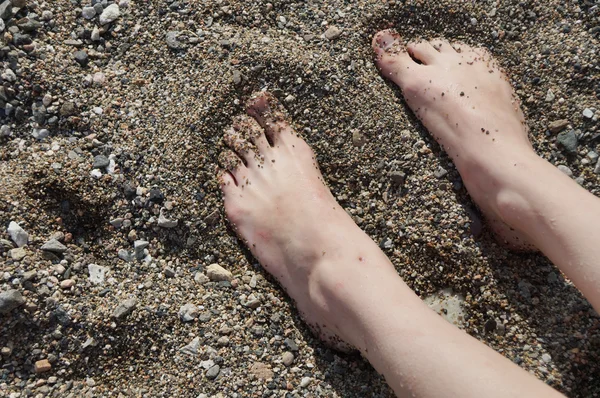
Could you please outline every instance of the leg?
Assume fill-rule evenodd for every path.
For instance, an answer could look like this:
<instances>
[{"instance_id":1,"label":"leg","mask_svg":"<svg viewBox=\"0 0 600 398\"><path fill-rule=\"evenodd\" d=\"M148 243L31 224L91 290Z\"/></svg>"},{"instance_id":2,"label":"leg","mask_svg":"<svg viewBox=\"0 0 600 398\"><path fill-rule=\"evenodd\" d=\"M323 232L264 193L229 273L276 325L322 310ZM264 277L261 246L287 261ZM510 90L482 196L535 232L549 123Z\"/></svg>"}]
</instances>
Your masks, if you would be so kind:
<instances>
[{"instance_id":1,"label":"leg","mask_svg":"<svg viewBox=\"0 0 600 398\"><path fill-rule=\"evenodd\" d=\"M600 218L600 200L582 188L552 165L535 154L527 138L527 128L517 100L506 77L485 50L471 48L465 45L455 46L441 40L403 46L398 36L389 30L375 35L373 46L377 56L377 63L384 76L389 78L401 88L408 104L454 161L470 194L479 205L501 237L513 246L526 247L530 244L542 251L575 283L596 309L600 310L600 248L597 229Z\"/></svg>"},{"instance_id":2,"label":"leg","mask_svg":"<svg viewBox=\"0 0 600 398\"><path fill-rule=\"evenodd\" d=\"M386 378L397 394L424 397L454 396L469 397L543 396L548 397L560 395L503 357L445 321L426 306L401 279L383 252L353 221L337 203L324 183L311 149L290 127L278 105L270 95L264 93L250 102L249 112L254 118L243 118L235 123L233 129L226 133L226 142L234 150L224 156L223 163L227 170L220 175L227 215L237 232L266 270L271 273L294 300L305 321L325 340L334 345L344 342L359 349Z\"/></svg>"}]
</instances>

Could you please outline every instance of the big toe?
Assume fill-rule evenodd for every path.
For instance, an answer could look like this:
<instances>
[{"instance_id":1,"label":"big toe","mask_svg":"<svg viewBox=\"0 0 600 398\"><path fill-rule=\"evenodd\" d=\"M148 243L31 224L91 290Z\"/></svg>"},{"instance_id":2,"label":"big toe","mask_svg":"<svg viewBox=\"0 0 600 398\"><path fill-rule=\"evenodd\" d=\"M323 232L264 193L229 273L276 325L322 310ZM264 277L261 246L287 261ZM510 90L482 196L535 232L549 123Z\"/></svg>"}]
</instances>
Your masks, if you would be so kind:
<instances>
[{"instance_id":1,"label":"big toe","mask_svg":"<svg viewBox=\"0 0 600 398\"><path fill-rule=\"evenodd\" d=\"M373 49L376 55L376 64L380 70L384 77L388 78L399 86L404 89L411 79L421 66L414 61L408 53L405 46L402 42L399 34L392 30L385 30L379 32L373 37L372 44Z\"/></svg>"}]
</instances>

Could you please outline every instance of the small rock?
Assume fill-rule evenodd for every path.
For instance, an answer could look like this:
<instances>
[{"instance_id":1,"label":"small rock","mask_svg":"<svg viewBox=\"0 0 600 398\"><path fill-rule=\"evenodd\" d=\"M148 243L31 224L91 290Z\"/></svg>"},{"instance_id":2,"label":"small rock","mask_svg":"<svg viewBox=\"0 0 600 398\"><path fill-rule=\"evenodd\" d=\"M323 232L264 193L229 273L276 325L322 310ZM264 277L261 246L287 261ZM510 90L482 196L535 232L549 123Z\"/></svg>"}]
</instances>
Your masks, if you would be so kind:
<instances>
[{"instance_id":1,"label":"small rock","mask_svg":"<svg viewBox=\"0 0 600 398\"><path fill-rule=\"evenodd\" d=\"M206 375L207 379L212 380L216 379L220 372L220 366L218 365L214 365L207 370Z\"/></svg>"},{"instance_id":2,"label":"small rock","mask_svg":"<svg viewBox=\"0 0 600 398\"><path fill-rule=\"evenodd\" d=\"M95 8L90 6L86 7L83 7L82 11L82 15L84 18L89 20L94 18L97 14Z\"/></svg>"},{"instance_id":3,"label":"small rock","mask_svg":"<svg viewBox=\"0 0 600 398\"><path fill-rule=\"evenodd\" d=\"M172 278L176 276L176 274L174 270L168 267L164 269L164 275L168 278Z\"/></svg>"},{"instance_id":4,"label":"small rock","mask_svg":"<svg viewBox=\"0 0 600 398\"><path fill-rule=\"evenodd\" d=\"M105 25L114 21L120 17L120 10L118 5L116 4L111 4L103 10L102 14L101 14L99 19L100 25Z\"/></svg>"},{"instance_id":5,"label":"small rock","mask_svg":"<svg viewBox=\"0 0 600 398\"><path fill-rule=\"evenodd\" d=\"M22 248L15 248L9 251L9 254L12 260L17 261L21 261L27 254L24 248L20 247Z\"/></svg>"},{"instance_id":6,"label":"small rock","mask_svg":"<svg viewBox=\"0 0 600 398\"><path fill-rule=\"evenodd\" d=\"M6 0L0 4L0 18L1 18L5 20L13 16L12 9L12 5L10 0Z\"/></svg>"},{"instance_id":7,"label":"small rock","mask_svg":"<svg viewBox=\"0 0 600 398\"><path fill-rule=\"evenodd\" d=\"M229 338L226 336L222 336L217 340L217 344L220 346L224 347L229 345Z\"/></svg>"},{"instance_id":8,"label":"small rock","mask_svg":"<svg viewBox=\"0 0 600 398\"><path fill-rule=\"evenodd\" d=\"M180 308L178 315L179 314L180 319L184 322L190 322L198 318L199 314L199 310L197 306L193 304L189 303L184 305Z\"/></svg>"},{"instance_id":9,"label":"small rock","mask_svg":"<svg viewBox=\"0 0 600 398\"><path fill-rule=\"evenodd\" d=\"M50 371L52 367L48 359L44 359L42 360L36 361L34 366L36 374L37 373L38 374Z\"/></svg>"},{"instance_id":10,"label":"small rock","mask_svg":"<svg viewBox=\"0 0 600 398\"><path fill-rule=\"evenodd\" d=\"M89 264L88 266L89 276L89 281L95 284L101 284L104 282L105 278L106 268L95 264Z\"/></svg>"},{"instance_id":11,"label":"small rock","mask_svg":"<svg viewBox=\"0 0 600 398\"><path fill-rule=\"evenodd\" d=\"M162 211L161 211L159 215L157 223L159 227L168 228L175 228L178 224L178 220L173 220L167 219L164 215Z\"/></svg>"},{"instance_id":12,"label":"small rock","mask_svg":"<svg viewBox=\"0 0 600 398\"><path fill-rule=\"evenodd\" d=\"M95 86L102 86L105 84L106 78L105 74L101 72L97 72L93 74L92 81Z\"/></svg>"},{"instance_id":13,"label":"small rock","mask_svg":"<svg viewBox=\"0 0 600 398\"><path fill-rule=\"evenodd\" d=\"M62 281L61 281L60 285L61 289L68 289L72 288L75 284L75 281L71 279L67 279Z\"/></svg>"},{"instance_id":14,"label":"small rock","mask_svg":"<svg viewBox=\"0 0 600 398\"><path fill-rule=\"evenodd\" d=\"M22 297L21 293L17 290L12 289L4 292L0 293L0 314L6 314L25 303L25 299Z\"/></svg>"},{"instance_id":15,"label":"small rock","mask_svg":"<svg viewBox=\"0 0 600 398\"><path fill-rule=\"evenodd\" d=\"M92 168L93 166L93 169L101 169L106 168L109 164L109 160L106 156L102 155L98 155L94 157Z\"/></svg>"},{"instance_id":16,"label":"small rock","mask_svg":"<svg viewBox=\"0 0 600 398\"><path fill-rule=\"evenodd\" d=\"M366 142L366 140L363 134L358 130L354 130L352 134L352 140L353 146L358 147L359 147L363 146Z\"/></svg>"},{"instance_id":17,"label":"small rock","mask_svg":"<svg viewBox=\"0 0 600 398\"><path fill-rule=\"evenodd\" d=\"M585 118L590 119L592 119L594 115L594 112L589 108L587 108L583 110L582 114Z\"/></svg>"},{"instance_id":18,"label":"small rock","mask_svg":"<svg viewBox=\"0 0 600 398\"><path fill-rule=\"evenodd\" d=\"M294 340L289 338L288 338L284 340L285 347L286 346L290 351L294 352L298 352L299 350L298 346Z\"/></svg>"},{"instance_id":19,"label":"small rock","mask_svg":"<svg viewBox=\"0 0 600 398\"><path fill-rule=\"evenodd\" d=\"M100 41L101 37L101 33L100 28L99 29L96 25L93 29L91 34L90 37L92 41Z\"/></svg>"},{"instance_id":20,"label":"small rock","mask_svg":"<svg viewBox=\"0 0 600 398\"><path fill-rule=\"evenodd\" d=\"M82 50L74 53L74 58L75 60L80 66L85 67L89 62L89 58L87 52L86 52Z\"/></svg>"},{"instance_id":21,"label":"small rock","mask_svg":"<svg viewBox=\"0 0 600 398\"><path fill-rule=\"evenodd\" d=\"M137 260L141 260L144 259L145 255L145 249L149 246L149 242L148 241L140 240L136 240L134 243L134 253Z\"/></svg>"},{"instance_id":22,"label":"small rock","mask_svg":"<svg viewBox=\"0 0 600 398\"><path fill-rule=\"evenodd\" d=\"M327 39L329 40L333 40L337 39L342 33L342 30L338 28L335 26L331 26L326 30L324 34Z\"/></svg>"},{"instance_id":23,"label":"small rock","mask_svg":"<svg viewBox=\"0 0 600 398\"><path fill-rule=\"evenodd\" d=\"M251 366L250 371L250 373L254 375L257 379L262 380L272 379L274 375L273 371L269 368L267 364L260 362L256 362Z\"/></svg>"},{"instance_id":24,"label":"small rock","mask_svg":"<svg viewBox=\"0 0 600 398\"><path fill-rule=\"evenodd\" d=\"M74 115L77 111L76 110L75 104L72 102L66 102L61 106L60 110L60 114L63 116L70 116Z\"/></svg>"},{"instance_id":25,"label":"small rock","mask_svg":"<svg viewBox=\"0 0 600 398\"><path fill-rule=\"evenodd\" d=\"M393 185L397 186L401 186L405 184L406 175L404 172L400 171L392 171L388 174L391 180Z\"/></svg>"},{"instance_id":26,"label":"small rock","mask_svg":"<svg viewBox=\"0 0 600 398\"><path fill-rule=\"evenodd\" d=\"M549 354L545 353L543 354L542 354L541 358L543 362L548 363L550 362L552 358L551 357Z\"/></svg>"},{"instance_id":27,"label":"small rock","mask_svg":"<svg viewBox=\"0 0 600 398\"><path fill-rule=\"evenodd\" d=\"M437 170L434 172L434 176L439 179L443 178L444 177L448 174L448 171L444 168L440 166L439 166Z\"/></svg>"},{"instance_id":28,"label":"small rock","mask_svg":"<svg viewBox=\"0 0 600 398\"><path fill-rule=\"evenodd\" d=\"M236 86L237 85L241 84L242 80L242 76L240 71L236 70L234 70L232 74L233 82Z\"/></svg>"},{"instance_id":29,"label":"small rock","mask_svg":"<svg viewBox=\"0 0 600 398\"><path fill-rule=\"evenodd\" d=\"M562 172L568 176L571 177L573 176L573 171L572 173L571 169L564 165L560 165L556 167Z\"/></svg>"},{"instance_id":30,"label":"small rock","mask_svg":"<svg viewBox=\"0 0 600 398\"><path fill-rule=\"evenodd\" d=\"M135 298L131 298L123 301L116 307L112 315L115 318L119 320L124 318L131 313L132 313L135 308L137 304L137 300Z\"/></svg>"},{"instance_id":31,"label":"small rock","mask_svg":"<svg viewBox=\"0 0 600 398\"><path fill-rule=\"evenodd\" d=\"M567 132L562 132L558 134L557 139L557 143L565 149L567 153L574 154L577 152L578 140L577 136L574 130L571 130Z\"/></svg>"},{"instance_id":32,"label":"small rock","mask_svg":"<svg viewBox=\"0 0 600 398\"><path fill-rule=\"evenodd\" d=\"M295 358L293 353L288 351L286 351L282 356L282 360L283 364L287 367L291 366Z\"/></svg>"},{"instance_id":33,"label":"small rock","mask_svg":"<svg viewBox=\"0 0 600 398\"><path fill-rule=\"evenodd\" d=\"M176 31L168 31L166 35L166 42L168 47L173 50L178 50L183 48L183 43L181 43L178 39L180 32Z\"/></svg>"},{"instance_id":34,"label":"small rock","mask_svg":"<svg viewBox=\"0 0 600 398\"><path fill-rule=\"evenodd\" d=\"M305 388L306 387L311 383L312 379L309 377L304 377L301 379L300 386L301 388Z\"/></svg>"},{"instance_id":35,"label":"small rock","mask_svg":"<svg viewBox=\"0 0 600 398\"><path fill-rule=\"evenodd\" d=\"M207 267L206 273L208 277L211 281L217 282L222 281L231 281L233 277L232 273L224 268L217 264L212 264Z\"/></svg>"},{"instance_id":36,"label":"small rock","mask_svg":"<svg viewBox=\"0 0 600 398\"><path fill-rule=\"evenodd\" d=\"M26 32L34 32L38 30L42 25L40 22L32 18L26 18L28 17L20 19L16 22L18 27L23 31Z\"/></svg>"},{"instance_id":37,"label":"small rock","mask_svg":"<svg viewBox=\"0 0 600 398\"><path fill-rule=\"evenodd\" d=\"M67 247L60 243L57 239L51 239L45 243L41 248L41 250L61 254L67 251Z\"/></svg>"},{"instance_id":38,"label":"small rock","mask_svg":"<svg viewBox=\"0 0 600 398\"><path fill-rule=\"evenodd\" d=\"M550 123L549 122L548 128L550 132L555 134L560 132L565 129L568 126L569 122L568 120L561 119L563 120L557 120Z\"/></svg>"},{"instance_id":39,"label":"small rock","mask_svg":"<svg viewBox=\"0 0 600 398\"><path fill-rule=\"evenodd\" d=\"M15 222L11 221L7 229L7 232L11 239L18 247L22 247L28 244L28 233L24 230Z\"/></svg>"},{"instance_id":40,"label":"small rock","mask_svg":"<svg viewBox=\"0 0 600 398\"><path fill-rule=\"evenodd\" d=\"M163 193L159 189L155 187L155 188L150 189L149 194L149 200L155 203L161 203L164 201L165 197Z\"/></svg>"},{"instance_id":41,"label":"small rock","mask_svg":"<svg viewBox=\"0 0 600 398\"><path fill-rule=\"evenodd\" d=\"M595 167L594 172L596 174L600 174L600 159L599 159Z\"/></svg>"},{"instance_id":42,"label":"small rock","mask_svg":"<svg viewBox=\"0 0 600 398\"><path fill-rule=\"evenodd\" d=\"M553 102L556 97L554 93L550 88L547 92L545 99L546 102Z\"/></svg>"},{"instance_id":43,"label":"small rock","mask_svg":"<svg viewBox=\"0 0 600 398\"><path fill-rule=\"evenodd\" d=\"M184 353L189 355L194 356L198 354L198 350L200 346L200 337L195 337L190 343L180 349L180 351Z\"/></svg>"}]
</instances>

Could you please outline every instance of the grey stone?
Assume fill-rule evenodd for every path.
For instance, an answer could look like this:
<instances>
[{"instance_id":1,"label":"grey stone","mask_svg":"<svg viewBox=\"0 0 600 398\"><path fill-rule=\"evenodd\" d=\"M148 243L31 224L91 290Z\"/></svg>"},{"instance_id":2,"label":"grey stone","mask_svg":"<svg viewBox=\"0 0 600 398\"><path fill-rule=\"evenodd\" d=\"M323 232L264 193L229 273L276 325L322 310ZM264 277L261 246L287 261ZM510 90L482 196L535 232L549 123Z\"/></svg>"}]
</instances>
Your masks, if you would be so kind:
<instances>
[{"instance_id":1,"label":"grey stone","mask_svg":"<svg viewBox=\"0 0 600 398\"><path fill-rule=\"evenodd\" d=\"M135 308L137 304L137 300L135 298L131 298L123 301L116 307L112 315L116 319L120 320L132 313Z\"/></svg>"},{"instance_id":2,"label":"grey stone","mask_svg":"<svg viewBox=\"0 0 600 398\"><path fill-rule=\"evenodd\" d=\"M88 55L85 51L81 50L74 53L74 58L77 63L81 66L84 67L89 63L89 59Z\"/></svg>"},{"instance_id":3,"label":"grey stone","mask_svg":"<svg viewBox=\"0 0 600 398\"><path fill-rule=\"evenodd\" d=\"M439 166L437 170L434 172L434 176L439 179L440 179L447 175L448 173L448 171L444 168L440 166Z\"/></svg>"},{"instance_id":4,"label":"grey stone","mask_svg":"<svg viewBox=\"0 0 600 398\"><path fill-rule=\"evenodd\" d=\"M134 252L136 259L141 260L145 257L145 249L149 246L149 242L148 241L140 240L136 240L134 243Z\"/></svg>"},{"instance_id":5,"label":"grey stone","mask_svg":"<svg viewBox=\"0 0 600 398\"><path fill-rule=\"evenodd\" d=\"M298 346L294 340L289 338L286 338L284 341L285 346L291 351L293 352L297 352L299 351L299 347Z\"/></svg>"},{"instance_id":6,"label":"grey stone","mask_svg":"<svg viewBox=\"0 0 600 398\"><path fill-rule=\"evenodd\" d=\"M38 21L32 18L23 18L17 21L17 25L22 31L27 32L34 32L41 28L42 24Z\"/></svg>"},{"instance_id":7,"label":"grey stone","mask_svg":"<svg viewBox=\"0 0 600 398\"><path fill-rule=\"evenodd\" d=\"M325 31L324 36L329 40L334 40L338 38L342 33L342 30L335 26L331 26Z\"/></svg>"},{"instance_id":8,"label":"grey stone","mask_svg":"<svg viewBox=\"0 0 600 398\"><path fill-rule=\"evenodd\" d=\"M198 318L199 314L199 310L197 306L191 303L187 303L181 307L178 314L179 314L180 319L184 322L190 322Z\"/></svg>"},{"instance_id":9,"label":"grey stone","mask_svg":"<svg viewBox=\"0 0 600 398\"><path fill-rule=\"evenodd\" d=\"M24 248L20 247L18 248L10 249L9 254L12 260L17 261L21 261L27 254Z\"/></svg>"},{"instance_id":10,"label":"grey stone","mask_svg":"<svg viewBox=\"0 0 600 398\"><path fill-rule=\"evenodd\" d=\"M47 251L49 252L61 254L67 251L67 247L65 246L57 240L55 239L51 239L48 241L43 245L42 244L41 250Z\"/></svg>"},{"instance_id":11,"label":"grey stone","mask_svg":"<svg viewBox=\"0 0 600 398\"><path fill-rule=\"evenodd\" d=\"M282 356L282 360L283 364L287 367L291 366L295 358L293 353L288 351L286 351Z\"/></svg>"},{"instance_id":12,"label":"grey stone","mask_svg":"<svg viewBox=\"0 0 600 398\"><path fill-rule=\"evenodd\" d=\"M600 159L599 159L595 167L594 172L596 174L600 174Z\"/></svg>"},{"instance_id":13,"label":"grey stone","mask_svg":"<svg viewBox=\"0 0 600 398\"><path fill-rule=\"evenodd\" d=\"M206 373L206 377L210 380L213 380L217 378L220 372L220 366L218 365L214 365L208 369Z\"/></svg>"},{"instance_id":14,"label":"grey stone","mask_svg":"<svg viewBox=\"0 0 600 398\"><path fill-rule=\"evenodd\" d=\"M109 160L106 156L102 155L98 155L94 157L92 168L93 166L93 169L100 169L105 168L110 164Z\"/></svg>"},{"instance_id":15,"label":"grey stone","mask_svg":"<svg viewBox=\"0 0 600 398\"><path fill-rule=\"evenodd\" d=\"M594 115L594 113L591 108L587 108L583 110L582 114L585 118L590 119L592 119Z\"/></svg>"},{"instance_id":16,"label":"grey stone","mask_svg":"<svg viewBox=\"0 0 600 398\"><path fill-rule=\"evenodd\" d=\"M5 314L22 305L25 303L25 299L24 299L19 291L12 289L7 291L0 293L0 314Z\"/></svg>"},{"instance_id":17,"label":"grey stone","mask_svg":"<svg viewBox=\"0 0 600 398\"><path fill-rule=\"evenodd\" d=\"M571 130L567 132L562 132L558 134L557 139L557 143L565 149L568 153L573 154L577 152L578 139L574 130Z\"/></svg>"},{"instance_id":18,"label":"grey stone","mask_svg":"<svg viewBox=\"0 0 600 398\"><path fill-rule=\"evenodd\" d=\"M571 169L564 165L560 165L556 167L562 172L568 176L571 177L573 176L573 171L572 173Z\"/></svg>"},{"instance_id":19,"label":"grey stone","mask_svg":"<svg viewBox=\"0 0 600 398\"><path fill-rule=\"evenodd\" d=\"M388 174L392 182L395 186L402 186L404 183L406 178L406 174L404 172L400 171L392 171Z\"/></svg>"},{"instance_id":20,"label":"grey stone","mask_svg":"<svg viewBox=\"0 0 600 398\"><path fill-rule=\"evenodd\" d=\"M158 222L157 223L159 227L168 228L173 228L177 226L178 222L177 220L173 220L167 219L164 215L162 211L161 211L158 218Z\"/></svg>"},{"instance_id":21,"label":"grey stone","mask_svg":"<svg viewBox=\"0 0 600 398\"><path fill-rule=\"evenodd\" d=\"M100 25L104 25L112 22L119 18L121 14L118 5L114 4L112 4L105 8L101 14L99 19Z\"/></svg>"},{"instance_id":22,"label":"grey stone","mask_svg":"<svg viewBox=\"0 0 600 398\"><path fill-rule=\"evenodd\" d=\"M88 266L89 276L89 281L95 284L101 284L104 282L105 278L106 268L95 264L89 264Z\"/></svg>"},{"instance_id":23,"label":"grey stone","mask_svg":"<svg viewBox=\"0 0 600 398\"><path fill-rule=\"evenodd\" d=\"M97 14L97 13L94 7L83 7L82 11L82 15L84 18L89 20L94 18Z\"/></svg>"},{"instance_id":24,"label":"grey stone","mask_svg":"<svg viewBox=\"0 0 600 398\"><path fill-rule=\"evenodd\" d=\"M168 31L166 35L166 41L167 45L170 49L177 50L183 48L183 43L181 43L178 39L179 34L180 36L180 32L176 31Z\"/></svg>"},{"instance_id":25,"label":"grey stone","mask_svg":"<svg viewBox=\"0 0 600 398\"><path fill-rule=\"evenodd\" d=\"M10 0L6 0L0 4L0 18L4 19L5 20L9 18L13 15L12 12L12 5Z\"/></svg>"},{"instance_id":26,"label":"grey stone","mask_svg":"<svg viewBox=\"0 0 600 398\"><path fill-rule=\"evenodd\" d=\"M15 222L11 220L8 227L7 232L11 239L18 247L22 247L28 244L28 233L24 230Z\"/></svg>"},{"instance_id":27,"label":"grey stone","mask_svg":"<svg viewBox=\"0 0 600 398\"><path fill-rule=\"evenodd\" d=\"M190 343L180 349L180 351L184 353L189 355L194 356L198 354L198 350L200 346L200 337L195 337Z\"/></svg>"},{"instance_id":28,"label":"grey stone","mask_svg":"<svg viewBox=\"0 0 600 398\"><path fill-rule=\"evenodd\" d=\"M546 102L550 102L554 101L555 97L556 97L554 93L550 88L547 92L545 99Z\"/></svg>"},{"instance_id":29,"label":"grey stone","mask_svg":"<svg viewBox=\"0 0 600 398\"><path fill-rule=\"evenodd\" d=\"M133 253L125 249L120 249L118 252L118 257L124 261L128 262L132 262L134 259L135 258Z\"/></svg>"}]
</instances>

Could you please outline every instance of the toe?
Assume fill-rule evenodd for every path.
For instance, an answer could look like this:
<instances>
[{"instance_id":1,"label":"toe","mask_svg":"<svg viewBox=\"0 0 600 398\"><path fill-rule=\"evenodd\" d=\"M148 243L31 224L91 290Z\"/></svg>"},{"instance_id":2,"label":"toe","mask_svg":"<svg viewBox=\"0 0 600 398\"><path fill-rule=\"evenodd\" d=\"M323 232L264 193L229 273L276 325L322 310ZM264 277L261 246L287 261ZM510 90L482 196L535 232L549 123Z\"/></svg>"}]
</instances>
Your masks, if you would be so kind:
<instances>
[{"instance_id":1,"label":"toe","mask_svg":"<svg viewBox=\"0 0 600 398\"><path fill-rule=\"evenodd\" d=\"M219 159L219 163L222 168L228 172L235 179L235 183L238 187L242 187L246 184L248 177L248 170L239 157L236 153L230 150L225 150L220 154Z\"/></svg>"},{"instance_id":2,"label":"toe","mask_svg":"<svg viewBox=\"0 0 600 398\"><path fill-rule=\"evenodd\" d=\"M224 195L226 196L235 192L237 187L235 179L230 172L226 170L220 169L217 174L219 185Z\"/></svg>"},{"instance_id":3,"label":"toe","mask_svg":"<svg viewBox=\"0 0 600 398\"><path fill-rule=\"evenodd\" d=\"M287 119L284 109L274 96L270 93L264 92L257 95L248 102L247 109L248 114L253 117L264 130L268 139L274 147L283 143L286 137L291 136L292 131Z\"/></svg>"},{"instance_id":4,"label":"toe","mask_svg":"<svg viewBox=\"0 0 600 398\"><path fill-rule=\"evenodd\" d=\"M233 127L242 137L245 137L254 144L258 151L262 156L266 156L271 151L271 147L266 137L263 129L254 118L245 115L235 119Z\"/></svg>"},{"instance_id":5,"label":"toe","mask_svg":"<svg viewBox=\"0 0 600 398\"><path fill-rule=\"evenodd\" d=\"M259 156L256 150L256 148L252 143L245 139L245 137L233 128L229 128L229 129L225 131L223 138L224 142L230 149L234 151L247 167L252 167L259 161L258 156Z\"/></svg>"},{"instance_id":6,"label":"toe","mask_svg":"<svg viewBox=\"0 0 600 398\"><path fill-rule=\"evenodd\" d=\"M407 84L412 81L415 74L421 66L419 65L410 57L401 41L400 37L395 31L389 30L385 30L378 33L373 37L372 46L376 56L376 63L383 76L390 79L404 90Z\"/></svg>"},{"instance_id":7,"label":"toe","mask_svg":"<svg viewBox=\"0 0 600 398\"><path fill-rule=\"evenodd\" d=\"M446 40L438 38L438 39L433 40L431 43L434 48L439 52L442 53L455 54L456 52L452 45Z\"/></svg>"},{"instance_id":8,"label":"toe","mask_svg":"<svg viewBox=\"0 0 600 398\"><path fill-rule=\"evenodd\" d=\"M407 45L407 49L410 55L421 62L426 65L433 64L439 58L440 54L433 46L432 44L426 41L422 41L418 43L410 43Z\"/></svg>"}]
</instances>

